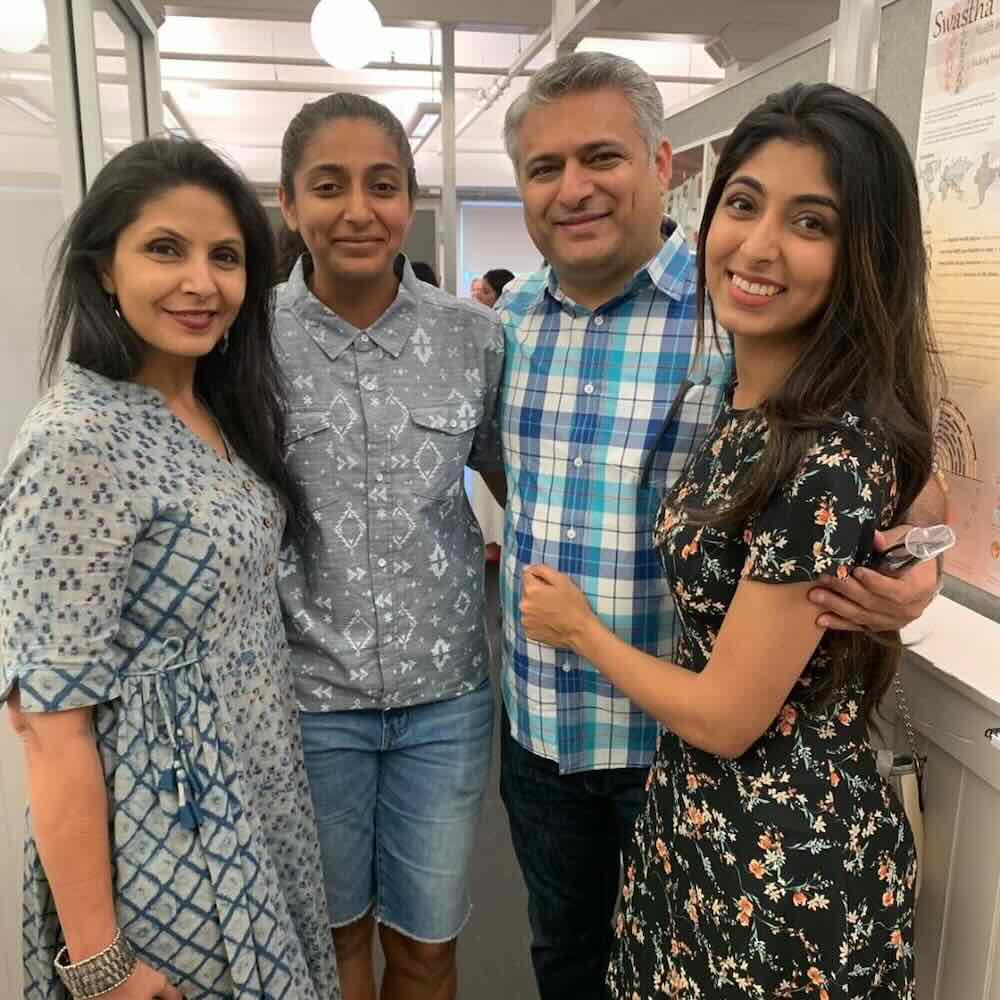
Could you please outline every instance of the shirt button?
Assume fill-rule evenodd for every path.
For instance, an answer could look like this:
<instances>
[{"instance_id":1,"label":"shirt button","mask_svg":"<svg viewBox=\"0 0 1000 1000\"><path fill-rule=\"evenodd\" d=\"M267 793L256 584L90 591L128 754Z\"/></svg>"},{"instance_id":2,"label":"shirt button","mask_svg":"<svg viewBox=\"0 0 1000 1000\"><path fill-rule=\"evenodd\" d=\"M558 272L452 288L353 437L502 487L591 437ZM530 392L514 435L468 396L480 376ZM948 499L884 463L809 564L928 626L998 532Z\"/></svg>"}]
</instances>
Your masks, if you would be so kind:
<instances>
[{"instance_id":1,"label":"shirt button","mask_svg":"<svg viewBox=\"0 0 1000 1000\"><path fill-rule=\"evenodd\" d=\"M583 466L583 459L578 455L573 461L574 466L578 468Z\"/></svg>"},{"instance_id":2,"label":"shirt button","mask_svg":"<svg viewBox=\"0 0 1000 1000\"><path fill-rule=\"evenodd\" d=\"M244 480L243 485L245 491L249 492L253 492L253 484L251 480Z\"/></svg>"},{"instance_id":3,"label":"shirt button","mask_svg":"<svg viewBox=\"0 0 1000 1000\"><path fill-rule=\"evenodd\" d=\"M370 337L366 334L361 334L360 338L359 338L362 343L367 344L370 342Z\"/></svg>"},{"instance_id":4,"label":"shirt button","mask_svg":"<svg viewBox=\"0 0 1000 1000\"><path fill-rule=\"evenodd\" d=\"M384 558L380 558L378 561L378 566L381 568L385 568L387 564L387 560Z\"/></svg>"},{"instance_id":5,"label":"shirt button","mask_svg":"<svg viewBox=\"0 0 1000 1000\"><path fill-rule=\"evenodd\" d=\"M602 326L604 323L604 318L602 315L594 316L594 324L597 326Z\"/></svg>"},{"instance_id":6,"label":"shirt button","mask_svg":"<svg viewBox=\"0 0 1000 1000\"><path fill-rule=\"evenodd\" d=\"M594 390L593 384L587 383L584 387L584 393L588 395L593 394Z\"/></svg>"},{"instance_id":7,"label":"shirt button","mask_svg":"<svg viewBox=\"0 0 1000 1000\"><path fill-rule=\"evenodd\" d=\"M566 533L566 537L571 540L575 539L576 535L575 529L569 528Z\"/></svg>"},{"instance_id":8,"label":"shirt button","mask_svg":"<svg viewBox=\"0 0 1000 1000\"><path fill-rule=\"evenodd\" d=\"M562 667L563 672L567 673L571 672L572 667L568 664L564 664Z\"/></svg>"},{"instance_id":9,"label":"shirt button","mask_svg":"<svg viewBox=\"0 0 1000 1000\"><path fill-rule=\"evenodd\" d=\"M458 423L457 420L453 419L449 422L449 425L453 428L457 427Z\"/></svg>"},{"instance_id":10,"label":"shirt button","mask_svg":"<svg viewBox=\"0 0 1000 1000\"><path fill-rule=\"evenodd\" d=\"M377 482L382 482L384 479L384 475L380 472L376 473L375 477L374 477Z\"/></svg>"}]
</instances>

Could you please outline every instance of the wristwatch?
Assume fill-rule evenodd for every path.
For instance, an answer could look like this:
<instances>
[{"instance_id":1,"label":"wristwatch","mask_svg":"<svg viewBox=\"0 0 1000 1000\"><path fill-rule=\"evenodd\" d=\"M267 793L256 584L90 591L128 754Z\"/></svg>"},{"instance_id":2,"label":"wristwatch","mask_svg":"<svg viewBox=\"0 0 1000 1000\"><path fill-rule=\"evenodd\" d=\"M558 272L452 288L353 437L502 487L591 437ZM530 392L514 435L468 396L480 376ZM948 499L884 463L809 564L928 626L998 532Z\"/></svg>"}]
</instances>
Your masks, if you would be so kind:
<instances>
[{"instance_id":1,"label":"wristwatch","mask_svg":"<svg viewBox=\"0 0 1000 1000\"><path fill-rule=\"evenodd\" d=\"M136 954L119 927L111 944L97 954L77 963L70 963L67 947L61 948L55 959L55 969L73 1000L92 1000L116 989L128 979L137 964Z\"/></svg>"}]
</instances>

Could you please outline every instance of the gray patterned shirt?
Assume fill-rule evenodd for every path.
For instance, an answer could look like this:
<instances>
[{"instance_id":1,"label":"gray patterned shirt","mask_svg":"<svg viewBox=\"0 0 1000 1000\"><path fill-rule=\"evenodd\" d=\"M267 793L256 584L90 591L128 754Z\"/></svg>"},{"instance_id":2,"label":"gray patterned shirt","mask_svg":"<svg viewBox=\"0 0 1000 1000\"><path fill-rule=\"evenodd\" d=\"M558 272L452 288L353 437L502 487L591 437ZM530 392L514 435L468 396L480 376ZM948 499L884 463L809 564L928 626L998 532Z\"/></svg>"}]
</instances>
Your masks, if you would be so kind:
<instances>
[{"instance_id":1,"label":"gray patterned shirt","mask_svg":"<svg viewBox=\"0 0 1000 1000\"><path fill-rule=\"evenodd\" d=\"M371 328L359 331L322 304L307 287L301 258L287 282L277 289L275 347L291 388L287 455L291 472L305 487L308 505L318 527L304 553L290 547L284 552L279 583L300 707L305 711L400 707L447 699L476 688L489 674L484 618L482 537L463 489L464 465L483 470L502 468L496 409L503 362L503 334L493 312L418 281L407 263L395 302Z\"/></svg>"}]
</instances>

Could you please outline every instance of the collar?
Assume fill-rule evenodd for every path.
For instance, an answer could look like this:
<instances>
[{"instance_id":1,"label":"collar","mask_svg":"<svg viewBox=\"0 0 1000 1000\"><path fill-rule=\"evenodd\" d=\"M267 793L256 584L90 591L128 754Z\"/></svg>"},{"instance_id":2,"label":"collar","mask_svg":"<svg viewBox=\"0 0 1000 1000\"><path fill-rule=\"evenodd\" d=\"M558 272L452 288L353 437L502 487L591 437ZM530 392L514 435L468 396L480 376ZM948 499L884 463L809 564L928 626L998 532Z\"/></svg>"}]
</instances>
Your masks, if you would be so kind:
<instances>
[{"instance_id":1,"label":"collar","mask_svg":"<svg viewBox=\"0 0 1000 1000\"><path fill-rule=\"evenodd\" d=\"M296 263L287 281L280 291L278 304L290 310L304 329L331 361L335 360L364 332L374 343L393 357L398 359L412 332L419 327L424 294L408 260L404 256L401 279L395 299L386 311L368 328L362 331L350 324L319 300L308 287L306 272L307 255L303 254Z\"/></svg>"},{"instance_id":2,"label":"collar","mask_svg":"<svg viewBox=\"0 0 1000 1000\"><path fill-rule=\"evenodd\" d=\"M661 224L661 231L664 241L657 254L637 271L620 294L597 309L616 303L633 295L648 281L669 298L680 301L692 292L695 281L694 257L689 249L682 228L673 220L665 216ZM545 280L538 296L547 293L564 308L574 311L586 312L562 292L555 272L551 265L546 265Z\"/></svg>"}]
</instances>

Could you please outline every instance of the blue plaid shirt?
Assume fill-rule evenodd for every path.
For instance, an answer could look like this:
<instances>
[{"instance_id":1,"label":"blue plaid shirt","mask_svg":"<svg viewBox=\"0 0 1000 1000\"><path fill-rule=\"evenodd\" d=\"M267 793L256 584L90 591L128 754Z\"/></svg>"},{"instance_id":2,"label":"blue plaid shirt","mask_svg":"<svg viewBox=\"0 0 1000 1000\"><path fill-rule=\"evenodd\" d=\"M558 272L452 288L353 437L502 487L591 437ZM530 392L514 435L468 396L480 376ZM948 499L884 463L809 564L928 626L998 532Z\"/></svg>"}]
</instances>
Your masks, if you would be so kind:
<instances>
[{"instance_id":1,"label":"blue plaid shirt","mask_svg":"<svg viewBox=\"0 0 1000 1000\"><path fill-rule=\"evenodd\" d=\"M505 523L501 585L505 610L501 686L514 738L530 752L557 762L562 773L650 764L658 725L577 655L526 640L518 608L522 568L542 562L571 576L604 623L626 642L657 657L671 654L673 606L652 540L652 524L663 490L678 476L693 446L710 426L731 370L728 359L712 351L696 360L696 265L679 228L667 220L663 248L635 276L624 293L591 312L564 296L550 267L509 285L498 307L505 330L506 364L502 390L501 425L509 492Z\"/></svg>"}]
</instances>

